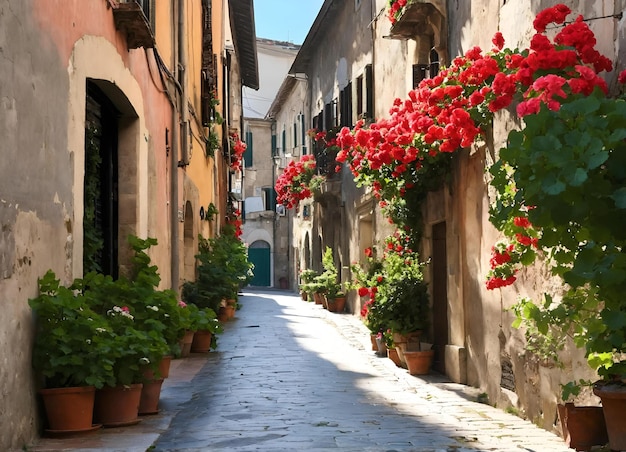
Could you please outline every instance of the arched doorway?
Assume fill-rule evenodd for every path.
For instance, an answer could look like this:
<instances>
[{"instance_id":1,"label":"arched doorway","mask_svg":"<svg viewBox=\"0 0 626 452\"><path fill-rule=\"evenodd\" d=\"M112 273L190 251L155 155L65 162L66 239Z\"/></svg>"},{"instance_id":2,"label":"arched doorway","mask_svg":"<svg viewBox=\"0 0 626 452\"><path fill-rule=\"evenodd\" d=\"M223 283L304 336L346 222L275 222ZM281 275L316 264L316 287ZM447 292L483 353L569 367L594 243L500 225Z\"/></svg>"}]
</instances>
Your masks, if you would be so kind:
<instances>
[{"instance_id":1,"label":"arched doorway","mask_svg":"<svg viewBox=\"0 0 626 452\"><path fill-rule=\"evenodd\" d=\"M257 240L250 245L248 249L248 260L254 264L254 276L249 285L256 286L267 287L271 286L271 266L270 245L268 242L261 240Z\"/></svg>"},{"instance_id":2,"label":"arched doorway","mask_svg":"<svg viewBox=\"0 0 626 452\"><path fill-rule=\"evenodd\" d=\"M85 153L83 229L84 233L83 250L83 269L85 273L92 271L100 272L117 278L118 272L118 124L119 112L110 100L96 84L89 81L87 87L85 118Z\"/></svg>"}]
</instances>

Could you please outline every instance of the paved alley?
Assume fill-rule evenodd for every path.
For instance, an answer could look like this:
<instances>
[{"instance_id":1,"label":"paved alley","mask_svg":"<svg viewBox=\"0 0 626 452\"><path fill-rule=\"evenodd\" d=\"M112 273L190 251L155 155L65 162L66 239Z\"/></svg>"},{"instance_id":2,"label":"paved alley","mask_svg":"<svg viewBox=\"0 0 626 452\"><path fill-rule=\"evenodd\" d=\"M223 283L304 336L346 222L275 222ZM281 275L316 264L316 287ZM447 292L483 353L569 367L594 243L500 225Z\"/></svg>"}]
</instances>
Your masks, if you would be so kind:
<instances>
[{"instance_id":1,"label":"paved alley","mask_svg":"<svg viewBox=\"0 0 626 452\"><path fill-rule=\"evenodd\" d=\"M367 330L356 317L331 313L287 292L244 293L240 300L241 308L220 337L217 350L209 354L176 361L172 376L164 384L160 415L148 417L138 425L121 429L104 429L81 441L44 440L39 446L29 450L48 451L54 450L163 451L422 451L524 451L553 452L570 451L559 437L499 409L476 402L477 390L447 382L439 376L414 377L385 358L377 357L371 349Z\"/></svg>"}]
</instances>

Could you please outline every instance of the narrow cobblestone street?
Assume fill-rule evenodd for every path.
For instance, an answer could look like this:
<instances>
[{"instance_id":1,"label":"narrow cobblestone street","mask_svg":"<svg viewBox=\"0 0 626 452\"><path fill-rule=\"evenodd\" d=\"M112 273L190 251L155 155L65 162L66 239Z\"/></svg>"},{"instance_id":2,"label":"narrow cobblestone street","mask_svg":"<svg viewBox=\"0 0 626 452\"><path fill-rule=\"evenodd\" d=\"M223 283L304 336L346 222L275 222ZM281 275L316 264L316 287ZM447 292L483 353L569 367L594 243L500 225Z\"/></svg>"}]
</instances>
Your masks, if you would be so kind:
<instances>
[{"instance_id":1,"label":"narrow cobblestone street","mask_svg":"<svg viewBox=\"0 0 626 452\"><path fill-rule=\"evenodd\" d=\"M559 437L502 410L475 402L479 391L465 386L446 382L441 376L414 377L385 358L377 357L371 349L367 330L357 317L349 315L334 314L285 292L266 292L244 293L240 300L241 308L220 337L217 350L208 354L175 361L170 378L164 383L160 414L146 417L136 426L101 430L81 438L45 439L32 451L73 450L150 451L326 451L522 451L553 452L570 451Z\"/></svg>"}]
</instances>

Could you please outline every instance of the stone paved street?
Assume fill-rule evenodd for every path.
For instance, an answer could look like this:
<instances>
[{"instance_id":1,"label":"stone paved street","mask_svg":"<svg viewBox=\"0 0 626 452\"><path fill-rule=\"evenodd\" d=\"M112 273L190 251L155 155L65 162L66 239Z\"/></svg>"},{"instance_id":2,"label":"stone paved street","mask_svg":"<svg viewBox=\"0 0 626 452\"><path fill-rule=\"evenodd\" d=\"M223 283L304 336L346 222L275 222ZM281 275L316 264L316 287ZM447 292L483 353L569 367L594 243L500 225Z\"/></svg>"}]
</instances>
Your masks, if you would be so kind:
<instances>
[{"instance_id":1,"label":"stone paved street","mask_svg":"<svg viewBox=\"0 0 626 452\"><path fill-rule=\"evenodd\" d=\"M160 415L146 417L138 426L98 431L83 439L46 439L32 449L37 451L72 450L144 451L152 445L151 451L327 451L524 451L553 452L570 451L559 437L502 410L475 402L478 390L447 382L441 376L414 377L385 358L378 357L372 352L367 330L357 317L330 313L287 292L245 292L240 300L241 308L219 339L218 350L209 354L175 361L172 374L164 386Z\"/></svg>"}]
</instances>

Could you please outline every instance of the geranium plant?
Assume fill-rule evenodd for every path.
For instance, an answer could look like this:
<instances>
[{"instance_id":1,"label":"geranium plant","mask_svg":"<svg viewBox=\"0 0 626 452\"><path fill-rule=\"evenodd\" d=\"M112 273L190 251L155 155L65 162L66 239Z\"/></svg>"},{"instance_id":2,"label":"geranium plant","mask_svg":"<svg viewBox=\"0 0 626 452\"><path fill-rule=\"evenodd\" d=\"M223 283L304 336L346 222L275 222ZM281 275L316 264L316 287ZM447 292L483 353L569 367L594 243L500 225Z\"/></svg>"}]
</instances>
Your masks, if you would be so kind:
<instances>
[{"instance_id":1,"label":"geranium plant","mask_svg":"<svg viewBox=\"0 0 626 452\"><path fill-rule=\"evenodd\" d=\"M45 378L44 385L49 388L80 386L94 386L100 389L112 376L112 369L100 365L100 358L107 347L107 337L103 334L108 327L108 322L104 317L91 309L82 293L63 286L52 271L48 271L39 281L39 295L28 301L36 316L37 324L33 354L33 365L36 371Z\"/></svg>"},{"instance_id":2,"label":"geranium plant","mask_svg":"<svg viewBox=\"0 0 626 452\"><path fill-rule=\"evenodd\" d=\"M549 23L563 23L570 12L563 4L539 13L535 23L537 34L533 40L534 61L543 63L542 74L531 85L543 89L542 94L534 97L516 111L524 120L522 129L510 132L506 147L500 151L500 158L491 169L498 198L490 210L490 220L507 238L493 262L486 286L491 289L512 284L518 269L534 262L537 255L541 255L551 272L565 283L563 294L546 294L540 303L525 298L513 308L518 317L515 325L525 324L530 345L536 353L556 359L567 338L585 350L589 364L602 378L626 377L625 342L626 316L623 298L626 263L623 252L626 241L622 225L626 217L625 161L626 151L626 104L623 99L607 97L607 85L597 74L604 70L611 70L611 63L594 49L596 39L581 17L564 26L552 42L542 34ZM576 385L565 385L564 399L577 390ZM498 280L498 272L512 274L508 279ZM619 82L626 82L626 74L620 74Z\"/></svg>"},{"instance_id":3,"label":"geranium plant","mask_svg":"<svg viewBox=\"0 0 626 452\"><path fill-rule=\"evenodd\" d=\"M232 151L231 157L230 168L236 171L241 171L241 167L243 159L243 156L246 150L247 146L240 138L238 134L234 133L230 135L230 143Z\"/></svg>"},{"instance_id":4,"label":"geranium plant","mask_svg":"<svg viewBox=\"0 0 626 452\"><path fill-rule=\"evenodd\" d=\"M544 33L546 25L551 22L562 23L569 10L563 5L558 5L539 14L535 22L538 32L532 40L530 49L519 51L504 48L503 34L497 33L493 39L493 49L486 53L476 47L469 50L464 56L456 58L434 78L423 80L405 101L396 100L388 118L383 118L367 127L360 121L353 130L343 127L336 140L342 149L336 160L348 163L358 185L370 186L391 220L400 226L408 226L412 231L413 244L419 242L423 226L421 207L429 191L440 189L450 173L450 163L454 153L484 139L494 113L517 102L517 112L521 117L538 111L540 105L556 108L562 91L573 93L591 93L596 86L606 91L606 83L596 72L610 68L611 63L594 49L586 24L579 20L565 27L555 38L556 46Z\"/></svg>"},{"instance_id":5,"label":"geranium plant","mask_svg":"<svg viewBox=\"0 0 626 452\"><path fill-rule=\"evenodd\" d=\"M276 182L275 187L277 194L277 201L289 208L295 207L299 201L309 198L313 193L310 186L316 175L317 164L313 155L303 155L299 161L290 161L287 166L278 178Z\"/></svg>"},{"instance_id":6,"label":"geranium plant","mask_svg":"<svg viewBox=\"0 0 626 452\"><path fill-rule=\"evenodd\" d=\"M402 15L406 9L407 5L411 4L414 0L388 0L388 7L387 16L389 20L394 25Z\"/></svg>"}]
</instances>

